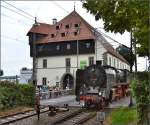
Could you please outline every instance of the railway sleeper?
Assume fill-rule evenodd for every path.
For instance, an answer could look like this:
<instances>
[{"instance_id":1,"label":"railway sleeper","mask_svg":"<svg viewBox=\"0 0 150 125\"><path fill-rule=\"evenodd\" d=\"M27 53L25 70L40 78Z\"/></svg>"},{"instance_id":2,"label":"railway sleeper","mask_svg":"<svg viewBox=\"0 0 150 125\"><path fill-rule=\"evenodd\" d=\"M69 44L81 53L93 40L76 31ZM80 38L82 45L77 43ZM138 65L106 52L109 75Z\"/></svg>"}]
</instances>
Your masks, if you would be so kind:
<instances>
[{"instance_id":1,"label":"railway sleeper","mask_svg":"<svg viewBox=\"0 0 150 125\"><path fill-rule=\"evenodd\" d=\"M74 117L67 121L61 124L62 125L76 125L81 124L85 122L93 117L95 117L90 113L84 113L82 114L77 115L79 116Z\"/></svg>"},{"instance_id":2,"label":"railway sleeper","mask_svg":"<svg viewBox=\"0 0 150 125\"><path fill-rule=\"evenodd\" d=\"M73 111L67 114L60 117L59 117L53 121L52 120L51 125L54 125L62 122L63 121L64 121L70 118L75 116L83 111L83 109L79 109L75 111Z\"/></svg>"}]
</instances>

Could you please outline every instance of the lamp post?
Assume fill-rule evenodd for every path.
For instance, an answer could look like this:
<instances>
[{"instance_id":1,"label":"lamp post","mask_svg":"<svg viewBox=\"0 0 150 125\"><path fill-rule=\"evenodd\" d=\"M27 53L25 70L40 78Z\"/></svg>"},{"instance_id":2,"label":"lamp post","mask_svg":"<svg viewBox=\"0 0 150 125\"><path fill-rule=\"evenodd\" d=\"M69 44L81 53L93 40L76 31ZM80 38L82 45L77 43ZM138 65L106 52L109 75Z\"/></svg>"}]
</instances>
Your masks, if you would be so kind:
<instances>
[{"instance_id":1,"label":"lamp post","mask_svg":"<svg viewBox=\"0 0 150 125\"><path fill-rule=\"evenodd\" d=\"M132 67L133 55L132 51L133 45L133 39L132 35L132 31L131 29L130 38L130 52L131 50L130 55L131 59L130 66L130 82L133 82L132 81ZM130 88L130 98L129 107L133 106L132 93ZM130 83L130 84L131 84L132 83Z\"/></svg>"},{"instance_id":2,"label":"lamp post","mask_svg":"<svg viewBox=\"0 0 150 125\"><path fill-rule=\"evenodd\" d=\"M39 85L37 86L38 90L38 94L36 96L36 112L38 116L38 120L40 120L40 88L43 86Z\"/></svg>"},{"instance_id":3,"label":"lamp post","mask_svg":"<svg viewBox=\"0 0 150 125\"><path fill-rule=\"evenodd\" d=\"M37 67L36 56L36 50L37 52L36 47L36 39L37 41L36 37L36 33L33 33L33 45L32 43L33 47L32 49L33 57L33 70L32 79L33 85L35 85L36 87L37 81L37 77L36 79L37 72L36 65ZM37 28L38 24L35 16L35 23L33 25L34 28Z\"/></svg>"},{"instance_id":4,"label":"lamp post","mask_svg":"<svg viewBox=\"0 0 150 125\"><path fill-rule=\"evenodd\" d=\"M33 61L33 69L32 78L32 82L35 87L35 91L36 90L37 80L37 69L36 65L37 67L36 56L37 56L36 53L37 49L36 51L36 39L37 41L36 37L36 33L33 33L33 37L32 35L33 39L32 49ZM36 105L35 103L36 108L36 112L38 116L38 121L40 118L40 86L37 86L38 90L38 94L36 96L36 92L35 95L36 99L35 101ZM33 25L34 28L36 29L38 25L36 17L35 18L35 23Z\"/></svg>"}]
</instances>

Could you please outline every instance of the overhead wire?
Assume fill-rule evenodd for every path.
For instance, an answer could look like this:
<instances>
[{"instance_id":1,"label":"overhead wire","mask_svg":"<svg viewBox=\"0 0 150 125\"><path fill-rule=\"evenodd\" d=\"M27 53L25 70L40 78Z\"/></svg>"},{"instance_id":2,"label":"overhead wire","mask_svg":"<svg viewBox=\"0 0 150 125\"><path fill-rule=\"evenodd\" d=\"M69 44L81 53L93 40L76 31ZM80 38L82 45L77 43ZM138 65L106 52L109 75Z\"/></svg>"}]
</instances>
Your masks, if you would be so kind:
<instances>
[{"instance_id":1,"label":"overhead wire","mask_svg":"<svg viewBox=\"0 0 150 125\"><path fill-rule=\"evenodd\" d=\"M25 14L29 16L34 19L35 17L27 12L26 12L23 10L7 2L3 0L1 1L12 7L18 10L19 11L20 11ZM43 22L41 19L38 18L36 19Z\"/></svg>"},{"instance_id":2,"label":"overhead wire","mask_svg":"<svg viewBox=\"0 0 150 125\"><path fill-rule=\"evenodd\" d=\"M8 39L13 40L25 45L25 42L27 43L27 41L22 41L22 40L15 38L10 37L5 35L1 35L1 37Z\"/></svg>"},{"instance_id":3,"label":"overhead wire","mask_svg":"<svg viewBox=\"0 0 150 125\"><path fill-rule=\"evenodd\" d=\"M19 8L18 8L15 6L3 0L1 1L15 8L20 11L33 18L35 18L35 17L28 13L23 10L22 10Z\"/></svg>"},{"instance_id":4,"label":"overhead wire","mask_svg":"<svg viewBox=\"0 0 150 125\"><path fill-rule=\"evenodd\" d=\"M60 5L55 1L52 1L53 3L54 4L58 7L65 11L65 12L69 13L69 11L68 11Z\"/></svg>"},{"instance_id":5,"label":"overhead wire","mask_svg":"<svg viewBox=\"0 0 150 125\"><path fill-rule=\"evenodd\" d=\"M15 10L9 8L3 5L0 5L1 6L6 9L13 12L18 14L24 17L33 21L35 20L33 19L32 19L20 13L15 11Z\"/></svg>"},{"instance_id":6,"label":"overhead wire","mask_svg":"<svg viewBox=\"0 0 150 125\"><path fill-rule=\"evenodd\" d=\"M119 42L106 34L99 30L96 31L98 32L102 35L106 37L111 40L120 45L126 46L127 48L127 46ZM97 29L99 28L94 28ZM128 48L129 48L129 47L128 46Z\"/></svg>"},{"instance_id":7,"label":"overhead wire","mask_svg":"<svg viewBox=\"0 0 150 125\"><path fill-rule=\"evenodd\" d=\"M12 17L5 14L1 12L1 15L6 17L10 19L13 19L13 21L11 20L8 21L11 22L11 24L16 24L14 22L27 25L30 26L33 24L26 23L19 19L15 18ZM16 21L15 22L15 20L16 20ZM12 23L12 22L13 22L14 23Z\"/></svg>"}]
</instances>

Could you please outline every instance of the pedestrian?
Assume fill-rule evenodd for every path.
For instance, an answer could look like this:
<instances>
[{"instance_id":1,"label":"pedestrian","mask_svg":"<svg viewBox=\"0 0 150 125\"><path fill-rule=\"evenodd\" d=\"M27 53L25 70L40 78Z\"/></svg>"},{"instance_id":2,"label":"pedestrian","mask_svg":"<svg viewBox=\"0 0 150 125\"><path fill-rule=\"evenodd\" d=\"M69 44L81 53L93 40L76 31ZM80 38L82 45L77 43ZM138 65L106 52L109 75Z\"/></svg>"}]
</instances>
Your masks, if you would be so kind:
<instances>
[{"instance_id":1,"label":"pedestrian","mask_svg":"<svg viewBox=\"0 0 150 125\"><path fill-rule=\"evenodd\" d=\"M97 112L97 118L96 119L99 124L100 122L100 125L103 125L103 123L105 119L105 113L103 109L101 107L100 111Z\"/></svg>"}]
</instances>

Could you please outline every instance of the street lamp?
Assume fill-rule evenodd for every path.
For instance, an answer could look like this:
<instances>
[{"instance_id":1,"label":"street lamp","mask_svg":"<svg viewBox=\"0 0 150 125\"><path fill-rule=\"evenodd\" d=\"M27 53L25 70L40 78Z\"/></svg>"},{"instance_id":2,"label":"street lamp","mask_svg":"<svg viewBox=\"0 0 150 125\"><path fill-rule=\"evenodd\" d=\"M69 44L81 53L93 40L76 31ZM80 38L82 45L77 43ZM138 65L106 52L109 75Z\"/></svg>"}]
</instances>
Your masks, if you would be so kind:
<instances>
[{"instance_id":1,"label":"street lamp","mask_svg":"<svg viewBox=\"0 0 150 125\"><path fill-rule=\"evenodd\" d=\"M36 33L33 33L33 51L32 49L33 57L33 74L32 75L33 85L35 85L36 87L37 83L37 77L36 79L37 72L36 69L37 71L36 66L37 66L36 62L37 64L36 59L36 50L37 52L36 47L36 39L37 41L36 37ZM35 23L33 25L34 28L38 28L36 27L39 26L39 25L35 16Z\"/></svg>"},{"instance_id":2,"label":"street lamp","mask_svg":"<svg viewBox=\"0 0 150 125\"><path fill-rule=\"evenodd\" d=\"M132 51L133 43L132 32L131 30L130 36L131 40L130 38L130 55L131 59L130 64L130 82L133 82L132 81L132 67L133 55ZM129 107L133 106L132 93L130 88L130 98ZM132 83L130 83L130 84L131 84Z\"/></svg>"}]
</instances>

